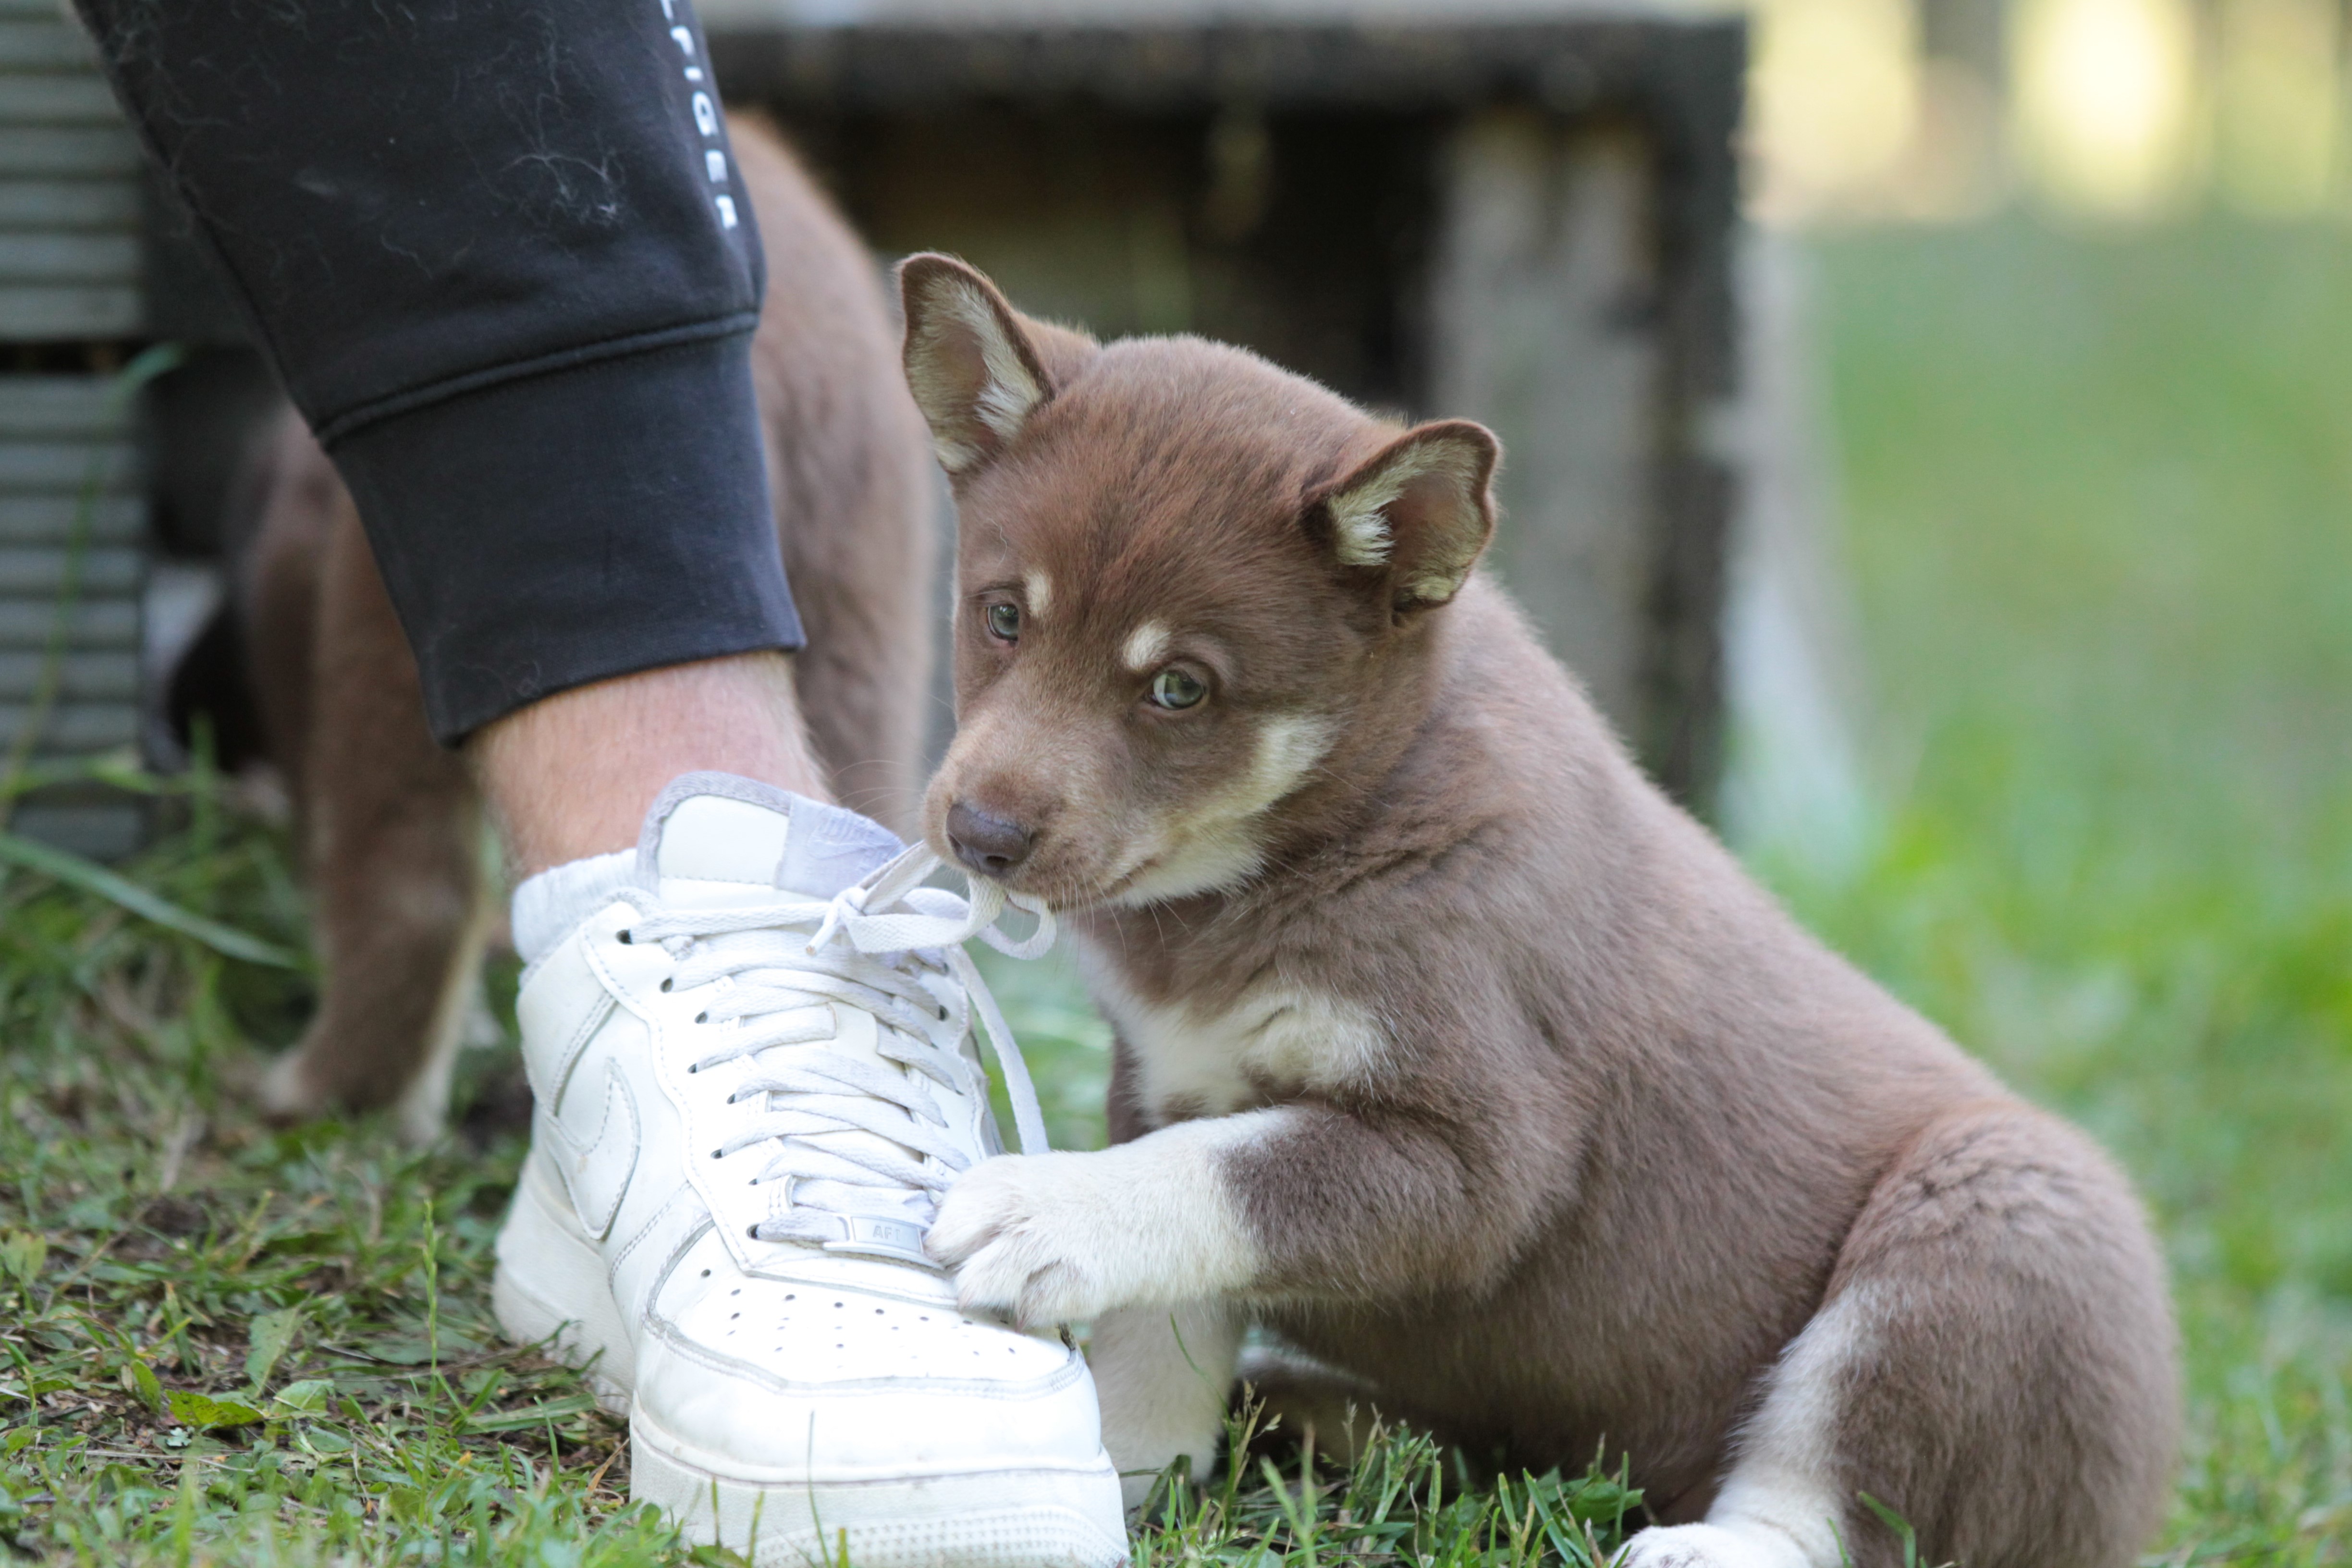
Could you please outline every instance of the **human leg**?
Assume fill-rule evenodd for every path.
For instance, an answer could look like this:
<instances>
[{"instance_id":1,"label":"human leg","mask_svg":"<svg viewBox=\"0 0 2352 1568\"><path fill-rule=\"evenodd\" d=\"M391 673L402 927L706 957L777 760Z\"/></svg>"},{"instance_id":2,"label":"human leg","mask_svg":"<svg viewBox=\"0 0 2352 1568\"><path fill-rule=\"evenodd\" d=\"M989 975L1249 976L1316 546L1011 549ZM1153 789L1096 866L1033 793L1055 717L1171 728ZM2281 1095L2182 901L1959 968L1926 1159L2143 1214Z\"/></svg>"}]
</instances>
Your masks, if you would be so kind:
<instances>
[{"instance_id":1,"label":"human leg","mask_svg":"<svg viewBox=\"0 0 2352 1568\"><path fill-rule=\"evenodd\" d=\"M633 847L647 807L672 778L694 771L723 772L752 778L813 799L829 799L827 786L805 733L787 656L760 652L659 668L571 689L521 709L482 728L465 748L519 880L565 862Z\"/></svg>"},{"instance_id":2,"label":"human leg","mask_svg":"<svg viewBox=\"0 0 2352 1568\"><path fill-rule=\"evenodd\" d=\"M774 134L756 121L734 124L737 177L758 215L772 286L751 353L772 513L764 547L772 564L777 545L807 601L812 647L790 659L770 649L661 663L700 633L618 581L584 582L562 555L541 563L545 575L568 581L565 617L600 628L589 663L558 637L549 659L506 678L515 690L612 669L490 720L464 744L516 876L632 845L650 800L677 773L713 769L757 778L814 799L839 797L890 824L901 821L918 773L928 691L934 531L928 439L898 376L895 339L868 256ZM323 539L350 520L352 502L321 449L296 425L259 454L249 495L263 504L242 597L272 753L289 777L299 812L336 826L303 838L328 967L320 1019L272 1084L279 1110L300 1114L404 1100L404 1074L441 1055L425 1039L425 997L443 993L464 910L449 850L423 856L392 831L462 844L470 877L475 794L428 729L429 699L394 627L383 581L360 551L356 570L322 579ZM691 517L677 531L716 577L741 570L740 547ZM440 1097L427 1086L408 1121L419 1136L436 1127ZM434 557L455 578L485 575L481 560ZM568 446L543 447L548 468L571 459ZM313 710L328 735L309 736Z\"/></svg>"},{"instance_id":3,"label":"human leg","mask_svg":"<svg viewBox=\"0 0 2352 1568\"><path fill-rule=\"evenodd\" d=\"M349 0L297 7L160 7L126 0L83 0L80 8L119 94L293 399L353 490L415 659L433 733L450 745L513 709L570 688L667 664L800 645L775 542L750 361L765 262L690 11L679 0L562 1L519 16L491 6L383 7Z\"/></svg>"}]
</instances>

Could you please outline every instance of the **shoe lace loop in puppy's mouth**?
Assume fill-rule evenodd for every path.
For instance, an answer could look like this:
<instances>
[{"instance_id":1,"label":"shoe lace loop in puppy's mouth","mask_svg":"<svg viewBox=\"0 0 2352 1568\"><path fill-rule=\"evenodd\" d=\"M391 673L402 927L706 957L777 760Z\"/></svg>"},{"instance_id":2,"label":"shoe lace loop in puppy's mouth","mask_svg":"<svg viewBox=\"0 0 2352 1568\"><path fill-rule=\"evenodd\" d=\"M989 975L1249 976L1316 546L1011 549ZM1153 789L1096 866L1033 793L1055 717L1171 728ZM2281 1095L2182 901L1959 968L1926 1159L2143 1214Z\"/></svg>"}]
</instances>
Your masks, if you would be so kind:
<instances>
[{"instance_id":1,"label":"shoe lace loop in puppy's mouth","mask_svg":"<svg viewBox=\"0 0 2352 1568\"><path fill-rule=\"evenodd\" d=\"M720 1160L765 1144L772 1152L751 1184L786 1184L772 1213L751 1227L755 1237L929 1261L913 1248L933 1216L940 1194L984 1153L951 1120L932 1085L984 1115L989 1086L978 1061L961 1048L968 1016L976 1017L1003 1077L1022 1152L1044 1152L1048 1146L1034 1084L1004 1017L962 944L975 935L1013 957L1039 957L1055 939L1054 921L1043 906L984 880L969 881L970 898L920 885L942 862L918 845L837 895L733 909L657 910L634 923L628 940L660 943L678 963L668 986L700 1004L693 1023L715 1046L688 1068L698 1075L741 1062L726 1079L727 1103L759 1102L761 1113L709 1154ZM835 1006L863 1010L877 1021L870 1052L844 1041ZM1035 917L1034 930L1014 939L998 924L1012 907Z\"/></svg>"}]
</instances>

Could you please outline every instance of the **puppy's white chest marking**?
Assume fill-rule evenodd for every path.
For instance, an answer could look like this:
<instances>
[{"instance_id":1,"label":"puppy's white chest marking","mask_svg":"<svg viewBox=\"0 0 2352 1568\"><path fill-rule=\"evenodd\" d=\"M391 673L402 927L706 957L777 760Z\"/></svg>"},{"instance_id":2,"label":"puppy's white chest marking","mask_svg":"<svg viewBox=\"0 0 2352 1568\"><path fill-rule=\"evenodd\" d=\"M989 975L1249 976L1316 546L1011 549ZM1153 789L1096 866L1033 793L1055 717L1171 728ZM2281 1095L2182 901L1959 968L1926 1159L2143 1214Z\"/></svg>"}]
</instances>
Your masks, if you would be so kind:
<instances>
[{"instance_id":1,"label":"puppy's white chest marking","mask_svg":"<svg viewBox=\"0 0 2352 1568\"><path fill-rule=\"evenodd\" d=\"M1133 1056L1139 1102L1150 1121L1160 1124L1173 1116L1222 1115L1309 1091L1361 1084L1378 1070L1386 1051L1387 1037L1370 1013L1349 1001L1274 983L1251 988L1226 1008L1148 1003L1133 994L1104 963L1093 963L1088 976L1097 999Z\"/></svg>"}]
</instances>

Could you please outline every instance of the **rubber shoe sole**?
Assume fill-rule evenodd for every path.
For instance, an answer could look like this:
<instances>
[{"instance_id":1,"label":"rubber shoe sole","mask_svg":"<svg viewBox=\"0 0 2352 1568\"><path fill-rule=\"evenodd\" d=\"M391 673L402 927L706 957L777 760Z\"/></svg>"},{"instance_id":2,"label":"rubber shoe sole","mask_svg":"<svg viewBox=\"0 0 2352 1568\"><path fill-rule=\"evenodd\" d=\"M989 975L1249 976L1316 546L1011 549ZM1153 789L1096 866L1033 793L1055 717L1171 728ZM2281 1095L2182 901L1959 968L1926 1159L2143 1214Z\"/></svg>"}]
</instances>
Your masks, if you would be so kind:
<instances>
[{"instance_id":1,"label":"rubber shoe sole","mask_svg":"<svg viewBox=\"0 0 2352 1568\"><path fill-rule=\"evenodd\" d=\"M892 1479L796 1481L783 1477L746 1478L698 1458L639 1413L631 1422L632 1500L656 1501L697 1542L714 1542L741 1553L759 1568L1108 1568L1128 1561L1118 1480L1107 1458L1093 1470L1013 1470Z\"/></svg>"},{"instance_id":2,"label":"rubber shoe sole","mask_svg":"<svg viewBox=\"0 0 2352 1568\"><path fill-rule=\"evenodd\" d=\"M492 1308L502 1331L517 1343L550 1342L568 1363L587 1367L603 1407L631 1421L631 1499L655 1502L672 1517L689 1542L726 1545L761 1568L1112 1568L1128 1561L1119 1479L1106 1455L1094 1467L848 1479L751 1475L694 1448L631 1409L629 1342L607 1288L602 1258L527 1164L498 1243Z\"/></svg>"}]
</instances>

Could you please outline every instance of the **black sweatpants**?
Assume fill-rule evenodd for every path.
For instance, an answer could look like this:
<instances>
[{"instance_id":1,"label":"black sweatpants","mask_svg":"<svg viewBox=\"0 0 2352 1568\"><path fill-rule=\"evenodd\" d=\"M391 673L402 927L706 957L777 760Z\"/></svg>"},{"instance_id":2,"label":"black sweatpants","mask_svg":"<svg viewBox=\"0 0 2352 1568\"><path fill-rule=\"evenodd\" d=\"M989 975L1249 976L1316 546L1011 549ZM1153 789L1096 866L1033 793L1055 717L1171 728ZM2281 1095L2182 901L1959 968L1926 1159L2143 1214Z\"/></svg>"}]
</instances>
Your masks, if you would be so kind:
<instances>
[{"instance_id":1,"label":"black sweatpants","mask_svg":"<svg viewBox=\"0 0 2352 1568\"><path fill-rule=\"evenodd\" d=\"M747 350L764 282L761 252L733 166L698 26L683 0L78 0L137 130L183 199L281 379L350 485L420 667L431 725L446 744L537 698L599 679L698 658L800 645L771 520Z\"/></svg>"}]
</instances>

